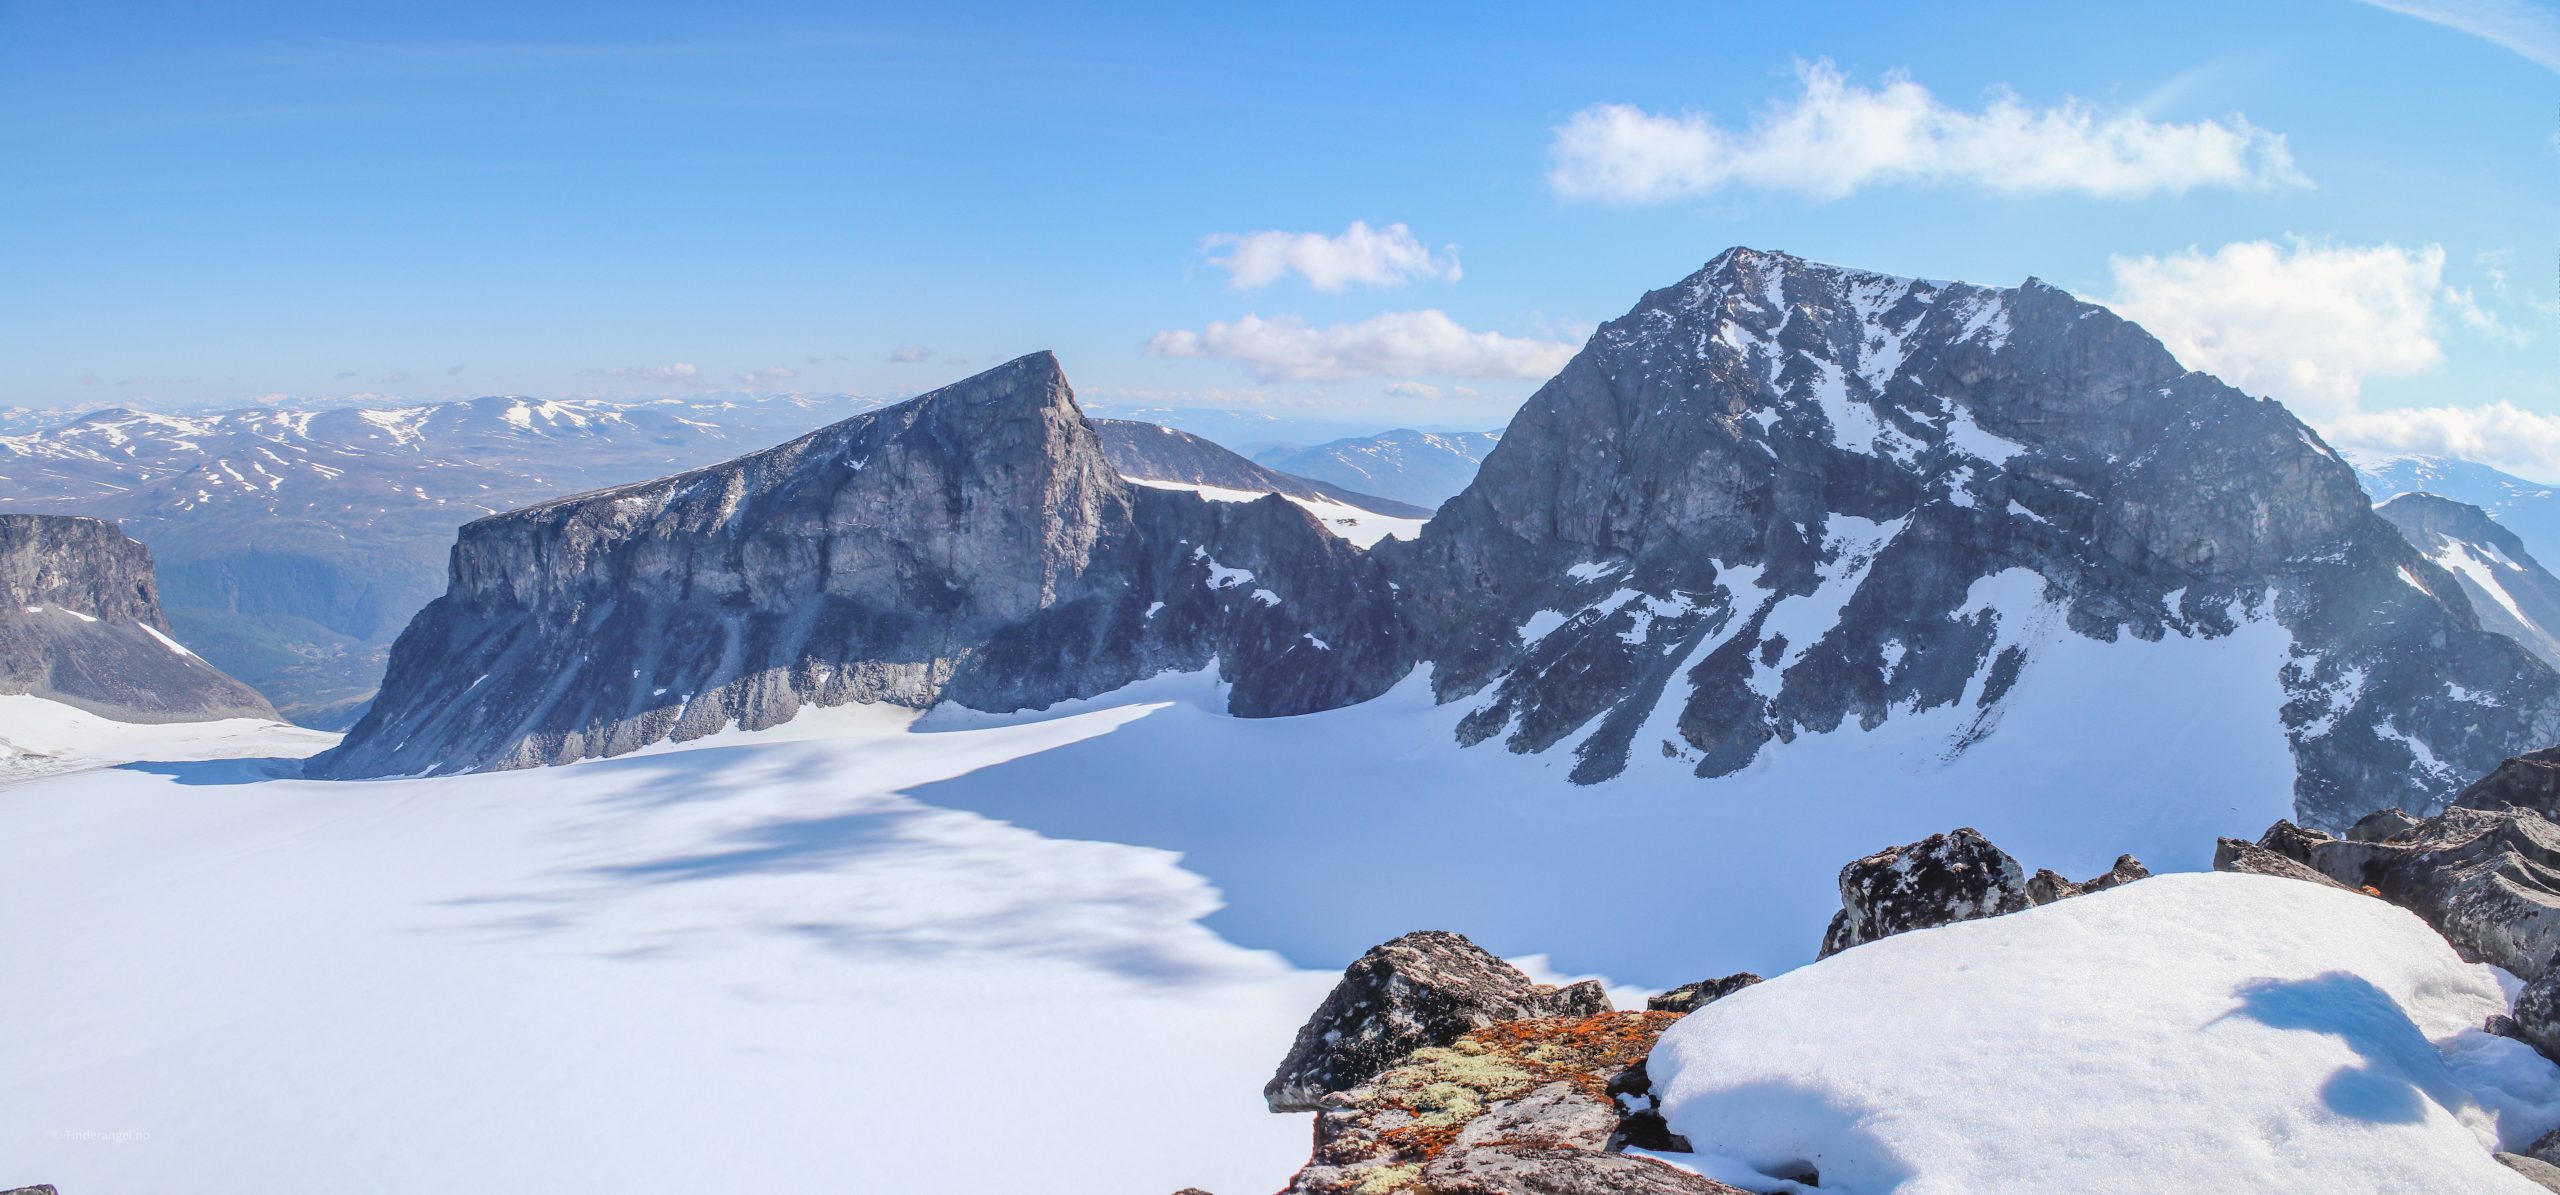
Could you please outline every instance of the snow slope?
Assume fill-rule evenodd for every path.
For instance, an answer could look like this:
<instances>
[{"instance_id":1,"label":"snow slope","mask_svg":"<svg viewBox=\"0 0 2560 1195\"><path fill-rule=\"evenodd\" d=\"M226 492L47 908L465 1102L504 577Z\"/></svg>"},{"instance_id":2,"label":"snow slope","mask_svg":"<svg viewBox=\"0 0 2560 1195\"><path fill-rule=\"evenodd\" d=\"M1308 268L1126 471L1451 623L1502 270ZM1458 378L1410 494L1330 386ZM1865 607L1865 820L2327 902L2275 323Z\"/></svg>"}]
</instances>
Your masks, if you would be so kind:
<instances>
[{"instance_id":1,"label":"snow slope","mask_svg":"<svg viewBox=\"0 0 2560 1195\"><path fill-rule=\"evenodd\" d=\"M1308 511L1329 531L1363 548L1369 547L1386 538L1412 539L1427 520L1381 514L1344 503L1284 494L1284 498ZM1131 483L1153 488L1193 492L1210 501L1249 502L1263 498L1267 492L1134 478L1130 478Z\"/></svg>"},{"instance_id":2,"label":"snow slope","mask_svg":"<svg viewBox=\"0 0 2560 1195\"><path fill-rule=\"evenodd\" d=\"M260 719L242 718L186 723L138 724L113 720L61 703L29 695L0 695L0 788L40 777L157 756L210 759L309 754L333 744L339 736Z\"/></svg>"},{"instance_id":3,"label":"snow slope","mask_svg":"<svg viewBox=\"0 0 2560 1195\"><path fill-rule=\"evenodd\" d=\"M1450 740L1476 698L1436 706L1420 671L1381 698L1350 708L1282 719L1231 719L1208 676L1169 676L1038 716L1084 718L1140 702L1155 708L1102 734L913 791L924 802L990 814L1052 835L1168 847L1217 885L1229 903L1206 923L1239 944L1276 949L1307 967L1337 968L1372 944L1421 927L1459 930L1502 955L1548 952L1555 967L1661 988L1744 969L1770 974L1811 959L1837 901L1837 869L1870 851L1968 824L2029 865L2094 876L2128 850L2158 870L2207 869L2217 835L2254 835L2291 812L2293 765L2279 713L2290 637L2270 620L2244 618L2230 638L2095 641L2069 632L2029 591L1985 583L1983 601L2002 606L2003 641L2020 647L2026 661L2006 699L1982 710L1972 690L1959 703L1772 745L1743 773L1700 781L1685 762L1647 750L1618 778L1590 787L1569 784L1571 753L1511 754L1496 739L1459 749ZM993 726L1021 720L940 708L922 729ZM1655 720L1677 718L1677 698L1661 703Z\"/></svg>"},{"instance_id":4,"label":"snow slope","mask_svg":"<svg viewBox=\"0 0 2560 1195\"><path fill-rule=\"evenodd\" d=\"M47 1181L80 1195L246 1192L634 1191L679 1189L1086 1192L1271 1189L1305 1156L1306 1121L1265 1112L1259 1085L1332 979L1223 942L1197 924L1218 896L1165 852L1055 839L900 797L898 790L1105 733L1146 711L1133 705L1076 719L955 733L910 734L910 714L873 707L816 712L782 730L593 764L443 779L330 784L276 778L276 759L140 764L0 788L0 1132L0 1187Z\"/></svg>"},{"instance_id":5,"label":"snow slope","mask_svg":"<svg viewBox=\"0 0 2560 1195\"><path fill-rule=\"evenodd\" d=\"M2560 1120L2560 1072L2523 1043L2482 1033L2482 1020L2509 1007L2497 972L2462 960L2416 917L2380 901L2292 880L2217 874L2161 877L2026 912L1873 942L1716 1002L1668 1030L1647 1064L1668 1123L1699 1151L1692 1163L1727 1180L1816 1168L1824 1191L1907 1194L2203 1191L2359 1193L2539 1191L2491 1157L2497 1148L2521 1149ZM1803 1189L1761 1179L1762 1190Z\"/></svg>"}]
</instances>

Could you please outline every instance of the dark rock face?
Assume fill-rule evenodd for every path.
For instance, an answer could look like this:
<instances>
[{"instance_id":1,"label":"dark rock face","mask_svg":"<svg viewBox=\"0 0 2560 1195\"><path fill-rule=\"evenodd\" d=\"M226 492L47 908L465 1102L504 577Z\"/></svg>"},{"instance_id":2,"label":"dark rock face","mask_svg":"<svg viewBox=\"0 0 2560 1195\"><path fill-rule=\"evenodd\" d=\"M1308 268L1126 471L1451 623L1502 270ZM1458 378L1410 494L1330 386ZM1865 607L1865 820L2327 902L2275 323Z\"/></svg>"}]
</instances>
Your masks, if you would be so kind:
<instances>
[{"instance_id":1,"label":"dark rock face","mask_svg":"<svg viewBox=\"0 0 2560 1195\"><path fill-rule=\"evenodd\" d=\"M382 696L338 749L314 761L313 776L356 777L530 766L626 752L657 741L780 724L804 706L883 701L920 708L945 699L983 710L1035 708L1217 660L1241 716L1290 714L1348 704L1380 693L1410 667L1388 588L1372 562L1281 497L1229 504L1129 484L1114 470L1051 355L1043 353L720 466L538 506L468 524L454 550L449 592L424 610L396 644Z\"/></svg>"},{"instance_id":2,"label":"dark rock face","mask_svg":"<svg viewBox=\"0 0 2560 1195\"><path fill-rule=\"evenodd\" d=\"M1762 977L1754 973L1744 972L1715 979L1686 984L1648 998L1647 1007L1649 1011L1664 1011L1686 1014L1762 981Z\"/></svg>"},{"instance_id":3,"label":"dark rock face","mask_svg":"<svg viewBox=\"0 0 2560 1195\"><path fill-rule=\"evenodd\" d=\"M1336 503L1398 518L1429 518L1430 509L1270 469L1209 440L1162 425L1129 420L1092 419L1111 465L1125 478L1133 481L1205 486L1256 493L1275 493L1304 500Z\"/></svg>"},{"instance_id":4,"label":"dark rock face","mask_svg":"<svg viewBox=\"0 0 2560 1195\"><path fill-rule=\"evenodd\" d=\"M1719 1195L1732 1189L1662 1163L1623 1154L1622 1109L1613 1090L1677 1014L1617 1012L1504 1022L1467 1033L1443 1044L1422 1048L1353 1088L1325 1097L1316 1120L1314 1154L1283 1195L1439 1195L1462 1192L1471 1195L1597 1195L1607 1192Z\"/></svg>"},{"instance_id":5,"label":"dark rock face","mask_svg":"<svg viewBox=\"0 0 2560 1195\"><path fill-rule=\"evenodd\" d=\"M2185 368L2142 329L2037 281L2009 291L1893 278L1737 248L1611 323L1518 413L1476 477L1409 545L1381 545L1396 558L1440 695L1476 703L1461 733L1534 753L1572 743L1578 781L1616 776L1634 757L1670 756L1709 778L1742 769L1770 744L1944 709L1963 712L1950 754L1994 731L2005 699L2052 636L2220 639L2245 621L2280 623L2295 645L2279 676L2302 817L2338 826L2384 804L2430 810L2498 758L2560 737L2560 676L2506 637L2482 630L2453 580L2370 510L2353 470L2289 413ZM1677 711L1676 732L1636 741L1658 707Z\"/></svg>"},{"instance_id":6,"label":"dark rock face","mask_svg":"<svg viewBox=\"0 0 2560 1195\"><path fill-rule=\"evenodd\" d=\"M2152 873L2132 854L2119 855L2109 871L2086 881L2075 883L2048 869L2040 869L2028 879L2027 894L2030 905L2041 906L2058 900L2113 888L2139 879L2148 878Z\"/></svg>"},{"instance_id":7,"label":"dark rock face","mask_svg":"<svg viewBox=\"0 0 2560 1195\"><path fill-rule=\"evenodd\" d=\"M1839 882L1844 905L1826 934L1819 957L1895 934L2023 910L2030 906L2024 873L2018 861L1991 844L1975 830L1964 828L1858 859L1842 869Z\"/></svg>"},{"instance_id":8,"label":"dark rock face","mask_svg":"<svg viewBox=\"0 0 2560 1195\"><path fill-rule=\"evenodd\" d=\"M1447 1045L1470 1031L1525 1018L1589 1016L1610 1011L1606 997L1596 982L1587 981L1560 988L1538 984L1516 968L1455 933L1422 930L1374 947L1355 962L1303 1027L1263 1094L1274 1112L1318 1110L1327 1096L1360 1085L1419 1048Z\"/></svg>"},{"instance_id":9,"label":"dark rock face","mask_svg":"<svg viewBox=\"0 0 2560 1195\"><path fill-rule=\"evenodd\" d=\"M2547 573L2518 537L2479 507L2428 493L2407 493L2377 506L2377 513L2400 530L2413 546L2456 578L2482 628L2510 636L2547 664L2560 666L2560 580Z\"/></svg>"},{"instance_id":10,"label":"dark rock face","mask_svg":"<svg viewBox=\"0 0 2560 1195\"><path fill-rule=\"evenodd\" d=\"M275 713L261 697L177 644L161 609L150 552L106 522L81 516L0 514L0 693L36 695L121 721L153 723L245 717L274 719Z\"/></svg>"}]
</instances>

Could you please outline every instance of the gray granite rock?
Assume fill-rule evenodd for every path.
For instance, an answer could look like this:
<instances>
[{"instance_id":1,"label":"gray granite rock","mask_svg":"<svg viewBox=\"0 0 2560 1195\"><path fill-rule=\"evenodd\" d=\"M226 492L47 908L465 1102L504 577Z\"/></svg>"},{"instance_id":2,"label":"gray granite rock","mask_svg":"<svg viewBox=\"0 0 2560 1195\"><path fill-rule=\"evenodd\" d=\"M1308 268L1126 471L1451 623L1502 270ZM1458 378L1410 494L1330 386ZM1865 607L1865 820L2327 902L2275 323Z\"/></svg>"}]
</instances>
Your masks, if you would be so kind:
<instances>
[{"instance_id":1,"label":"gray granite rock","mask_svg":"<svg viewBox=\"0 0 2560 1195\"><path fill-rule=\"evenodd\" d=\"M1647 998L1647 1010L1689 1013L1752 985L1762 982L1762 977L1749 971L1714 979L1686 984Z\"/></svg>"},{"instance_id":2,"label":"gray granite rock","mask_svg":"<svg viewBox=\"0 0 2560 1195\"><path fill-rule=\"evenodd\" d=\"M2030 906L2026 876L2017 860L1996 848L1972 828L1962 828L1858 859L1844 867L1838 880L1844 906L1829 926L1818 957L1903 932L2020 911Z\"/></svg>"}]
</instances>

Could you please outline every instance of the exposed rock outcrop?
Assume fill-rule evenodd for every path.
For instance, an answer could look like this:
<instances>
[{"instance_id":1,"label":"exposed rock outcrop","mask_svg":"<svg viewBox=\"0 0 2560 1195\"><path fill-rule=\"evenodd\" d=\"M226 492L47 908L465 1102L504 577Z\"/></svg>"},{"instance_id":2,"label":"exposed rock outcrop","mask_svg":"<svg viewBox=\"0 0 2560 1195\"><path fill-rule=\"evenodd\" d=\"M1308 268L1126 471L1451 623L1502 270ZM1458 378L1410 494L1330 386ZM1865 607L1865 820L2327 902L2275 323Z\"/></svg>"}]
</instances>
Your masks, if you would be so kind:
<instances>
[{"instance_id":1,"label":"exposed rock outcrop","mask_svg":"<svg viewBox=\"0 0 2560 1195\"><path fill-rule=\"evenodd\" d=\"M2224 838L2218 841L2212 867L2218 871L2269 876L2310 882L2344 889L2348 887L2306 863L2242 839Z\"/></svg>"},{"instance_id":2,"label":"exposed rock outcrop","mask_svg":"<svg viewBox=\"0 0 2560 1195\"><path fill-rule=\"evenodd\" d=\"M2019 862L1968 826L1882 851L1847 864L1838 876L1843 906L1829 926L1818 956L1825 958L1856 945L1905 932L2014 912L2149 877L2150 873L2133 855L2120 855L2110 871L2083 883L2073 883L2046 869L2029 878Z\"/></svg>"},{"instance_id":3,"label":"exposed rock outcrop","mask_svg":"<svg viewBox=\"0 0 2560 1195\"><path fill-rule=\"evenodd\" d=\"M1478 1195L1597 1195L1608 1192L1720 1195L1732 1189L1660 1162L1618 1153L1622 1109L1611 1087L1679 1014L1647 1011L1517 1020L1489 1026L1414 1052L1353 1088L1327 1097L1318 1113L1313 1156L1287 1188L1287 1195Z\"/></svg>"},{"instance_id":4,"label":"exposed rock outcrop","mask_svg":"<svg viewBox=\"0 0 2560 1195\"><path fill-rule=\"evenodd\" d=\"M1526 1018L1590 1016L1610 1010L1605 993L1593 980L1561 987L1540 984L1457 933L1419 930L1374 947L1348 967L1340 981L1302 1028L1263 1094L1274 1112L1317 1110L1327 1096L1366 1082L1417 1049L1447 1045L1470 1031Z\"/></svg>"},{"instance_id":5,"label":"exposed rock outcrop","mask_svg":"<svg viewBox=\"0 0 2560 1195\"><path fill-rule=\"evenodd\" d=\"M2301 876L2264 862L2264 855L2286 859L2346 888L2368 888L2426 920L2467 959L2495 964L2528 981L2542 979L2560 956L2560 826L2531 810L2509 807L2490 809L2456 807L2379 841L2336 838L2280 821L2256 844L2258 867L2223 866L2223 855L2246 856L2240 845L2229 841L2217 856L2217 868ZM2519 1006L2517 1019L2530 1039L2538 1032Z\"/></svg>"},{"instance_id":6,"label":"exposed rock outcrop","mask_svg":"<svg viewBox=\"0 0 2560 1195\"><path fill-rule=\"evenodd\" d=\"M143 545L122 535L113 524L83 516L0 514L0 693L33 695L122 721L153 723L244 717L273 719L276 713L258 694L205 662L175 640L160 606L151 555Z\"/></svg>"},{"instance_id":7,"label":"exposed rock outcrop","mask_svg":"<svg viewBox=\"0 0 2560 1195\"><path fill-rule=\"evenodd\" d=\"M465 527L453 553L450 587L395 644L382 696L340 748L312 762L312 776L355 777L529 766L623 753L659 741L782 723L804 706L866 701L922 707L943 699L998 712L1042 707L1170 670L1219 666L1237 715L1282 715L1349 704L1382 692L1409 668L1388 585L1365 553L1326 533L1299 507L1277 497L1236 504L1129 484L1113 469L1052 356L1044 352L723 465L484 518Z\"/></svg>"},{"instance_id":8,"label":"exposed rock outcrop","mask_svg":"<svg viewBox=\"0 0 2560 1195\"><path fill-rule=\"evenodd\" d=\"M1664 1011L1686 1014L1762 981L1762 977L1754 973L1742 972L1716 979L1685 984L1648 998L1647 1007L1649 1011Z\"/></svg>"}]
</instances>

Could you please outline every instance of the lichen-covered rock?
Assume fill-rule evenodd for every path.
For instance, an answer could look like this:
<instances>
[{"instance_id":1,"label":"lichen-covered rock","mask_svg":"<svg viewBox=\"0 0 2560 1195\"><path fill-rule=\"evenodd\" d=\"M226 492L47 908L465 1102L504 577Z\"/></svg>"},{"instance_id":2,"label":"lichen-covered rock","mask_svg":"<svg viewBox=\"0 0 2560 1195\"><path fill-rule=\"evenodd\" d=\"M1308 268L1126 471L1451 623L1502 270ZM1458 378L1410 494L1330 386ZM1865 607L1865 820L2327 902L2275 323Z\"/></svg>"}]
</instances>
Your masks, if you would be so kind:
<instances>
[{"instance_id":1,"label":"lichen-covered rock","mask_svg":"<svg viewBox=\"0 0 2560 1195\"><path fill-rule=\"evenodd\" d=\"M1615 1153L1622 1114L1611 1083L1643 1056L1678 1013L1628 1012L1509 1021L1464 1034L1446 1045L1425 1047L1356 1087L1327 1097L1317 1119L1314 1156L1291 1182L1287 1195L1418 1195L1637 1192L1719 1193L1730 1189L1658 1162Z\"/></svg>"},{"instance_id":2,"label":"lichen-covered rock","mask_svg":"<svg viewBox=\"0 0 2560 1195\"><path fill-rule=\"evenodd\" d=\"M1525 1018L1593 1015L1610 1010L1604 990L1593 980L1562 987L1541 984L1457 933L1419 930L1374 947L1347 968L1342 979L1301 1029L1264 1093L1274 1112L1318 1110L1326 1096L1364 1083L1417 1049L1449 1044L1470 1031Z\"/></svg>"},{"instance_id":3,"label":"lichen-covered rock","mask_svg":"<svg viewBox=\"0 0 2560 1195\"><path fill-rule=\"evenodd\" d=\"M1843 905L1825 936L1819 957L1895 934L2023 910L2030 905L2025 874L2018 861L1988 842L1976 829L1962 828L1858 859L1844 867L1838 879Z\"/></svg>"},{"instance_id":4,"label":"lichen-covered rock","mask_svg":"<svg viewBox=\"0 0 2560 1195\"><path fill-rule=\"evenodd\" d=\"M1754 973L1742 972L1719 978L1682 985L1648 998L1647 1010L1686 1014L1749 986L1762 982L1762 977Z\"/></svg>"}]
</instances>

